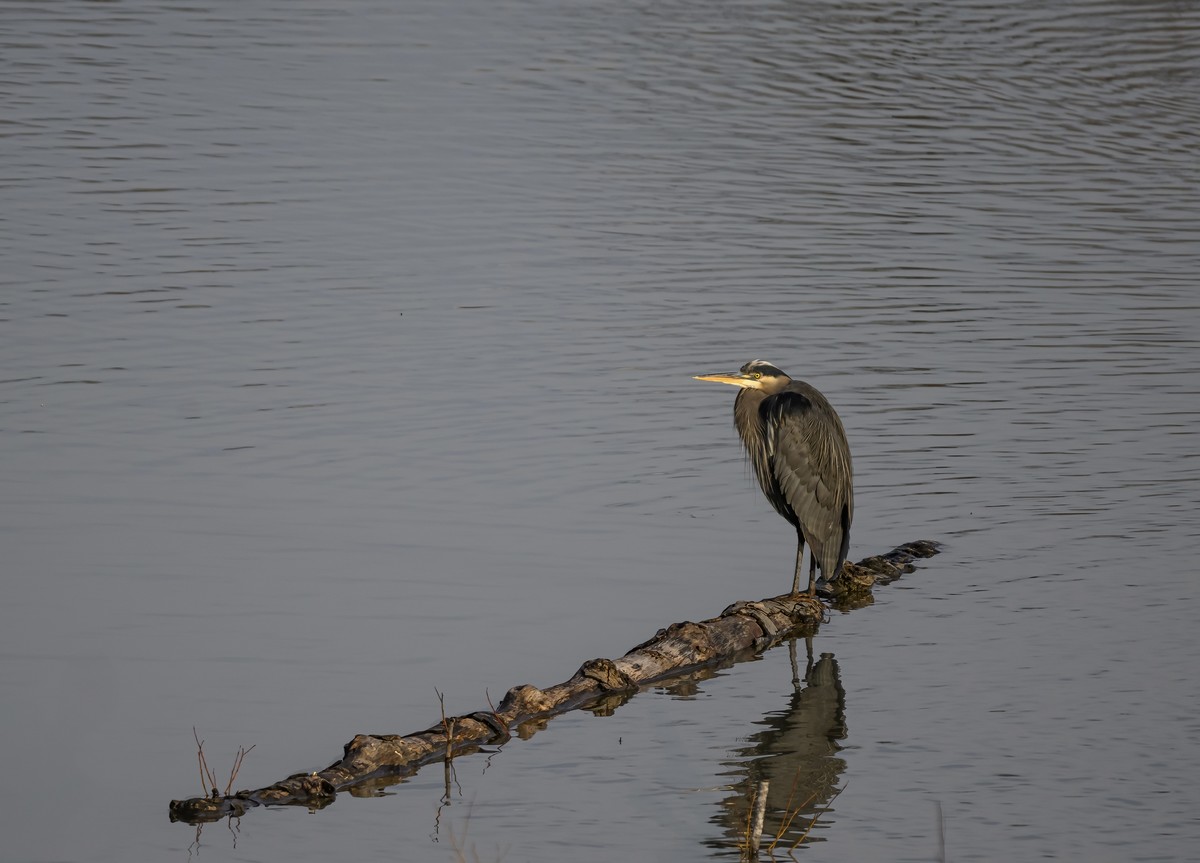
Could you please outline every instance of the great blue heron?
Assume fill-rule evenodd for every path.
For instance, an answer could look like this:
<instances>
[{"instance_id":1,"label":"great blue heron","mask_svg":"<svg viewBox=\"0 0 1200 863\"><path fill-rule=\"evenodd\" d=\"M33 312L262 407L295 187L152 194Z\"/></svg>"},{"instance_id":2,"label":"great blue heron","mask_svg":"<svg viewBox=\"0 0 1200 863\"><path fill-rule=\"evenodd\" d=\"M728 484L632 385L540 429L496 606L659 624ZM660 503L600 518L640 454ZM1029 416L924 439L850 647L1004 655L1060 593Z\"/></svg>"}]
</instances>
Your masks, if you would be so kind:
<instances>
[{"instance_id":1,"label":"great blue heron","mask_svg":"<svg viewBox=\"0 0 1200 863\"><path fill-rule=\"evenodd\" d=\"M792 593L799 593L805 542L810 546L809 595L815 595L818 565L825 580L833 579L846 559L853 512L852 458L842 422L826 398L810 384L793 379L771 363L755 359L733 373L697 375L695 379L729 384L741 388L734 402L734 422L752 463L761 488L776 511L797 529L798 544Z\"/></svg>"}]
</instances>

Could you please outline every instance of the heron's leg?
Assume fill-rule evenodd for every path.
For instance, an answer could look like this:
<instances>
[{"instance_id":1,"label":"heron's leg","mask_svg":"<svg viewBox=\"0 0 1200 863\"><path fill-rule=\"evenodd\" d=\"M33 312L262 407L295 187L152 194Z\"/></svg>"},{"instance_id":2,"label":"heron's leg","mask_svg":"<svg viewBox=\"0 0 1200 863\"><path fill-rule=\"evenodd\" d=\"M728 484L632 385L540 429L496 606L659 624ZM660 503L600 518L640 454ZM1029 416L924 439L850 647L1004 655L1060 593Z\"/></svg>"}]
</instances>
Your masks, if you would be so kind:
<instances>
[{"instance_id":1,"label":"heron's leg","mask_svg":"<svg viewBox=\"0 0 1200 863\"><path fill-rule=\"evenodd\" d=\"M802 562L805 543L803 534L798 531L798 544L793 585L791 593L796 595L800 592L799 587L802 570Z\"/></svg>"},{"instance_id":2,"label":"heron's leg","mask_svg":"<svg viewBox=\"0 0 1200 863\"><path fill-rule=\"evenodd\" d=\"M802 678L799 673L798 668L796 638L791 638L788 643L789 655L792 672L792 682L796 692L800 692L803 688L802 684L808 684L814 668L813 649L813 636L808 634L805 638L806 648L806 667Z\"/></svg>"},{"instance_id":3,"label":"heron's leg","mask_svg":"<svg viewBox=\"0 0 1200 863\"><path fill-rule=\"evenodd\" d=\"M808 593L811 597L816 595L817 569L817 560L810 552L810 568Z\"/></svg>"}]
</instances>

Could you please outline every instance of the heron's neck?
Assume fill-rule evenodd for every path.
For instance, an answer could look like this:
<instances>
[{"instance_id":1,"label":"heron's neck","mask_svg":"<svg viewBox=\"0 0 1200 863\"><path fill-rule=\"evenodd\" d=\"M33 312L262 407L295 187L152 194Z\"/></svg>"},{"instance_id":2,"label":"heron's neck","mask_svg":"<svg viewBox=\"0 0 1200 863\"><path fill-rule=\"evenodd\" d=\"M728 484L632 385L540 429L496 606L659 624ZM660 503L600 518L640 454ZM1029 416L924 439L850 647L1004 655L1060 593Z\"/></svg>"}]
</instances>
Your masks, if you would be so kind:
<instances>
[{"instance_id":1,"label":"heron's neck","mask_svg":"<svg viewBox=\"0 0 1200 863\"><path fill-rule=\"evenodd\" d=\"M760 411L761 404L770 395L758 389L743 388L735 399L734 414L735 424L752 465L757 479L765 494L774 503L777 492L771 468L769 448L764 425Z\"/></svg>"},{"instance_id":2,"label":"heron's neck","mask_svg":"<svg viewBox=\"0 0 1200 863\"><path fill-rule=\"evenodd\" d=\"M756 451L761 451L764 433L759 409L762 401L769 395L760 389L744 388L739 391L735 400L734 411L735 425L743 442L752 457Z\"/></svg>"}]
</instances>

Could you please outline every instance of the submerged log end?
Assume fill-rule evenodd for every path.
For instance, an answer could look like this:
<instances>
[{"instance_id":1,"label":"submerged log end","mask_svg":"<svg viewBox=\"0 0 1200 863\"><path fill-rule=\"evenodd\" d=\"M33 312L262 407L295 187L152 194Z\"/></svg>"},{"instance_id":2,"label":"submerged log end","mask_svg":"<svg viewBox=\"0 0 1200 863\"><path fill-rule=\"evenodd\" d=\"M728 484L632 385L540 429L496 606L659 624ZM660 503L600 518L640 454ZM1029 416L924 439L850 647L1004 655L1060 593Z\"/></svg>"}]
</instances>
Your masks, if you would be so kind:
<instances>
[{"instance_id":1,"label":"submerged log end","mask_svg":"<svg viewBox=\"0 0 1200 863\"><path fill-rule=\"evenodd\" d=\"M836 610L846 611L872 604L874 600L871 590L875 585L886 585L915 570L914 560L931 557L939 553L942 548L942 543L926 540L919 540L904 544L884 554L867 557L857 563L846 561L835 577L827 581L820 591Z\"/></svg>"},{"instance_id":2,"label":"submerged log end","mask_svg":"<svg viewBox=\"0 0 1200 863\"><path fill-rule=\"evenodd\" d=\"M241 817L253 803L247 799L239 796L228 797L216 796L169 801L169 817L171 822L183 821L190 824L198 824L215 822L228 816Z\"/></svg>"},{"instance_id":3,"label":"submerged log end","mask_svg":"<svg viewBox=\"0 0 1200 863\"><path fill-rule=\"evenodd\" d=\"M934 556L941 550L942 544L933 541L919 540L902 545L885 554L865 558L857 564L847 564L845 570L858 573L860 577L867 572L875 576L874 581L884 584L890 583L901 575L910 573L914 571L913 561Z\"/></svg>"}]
</instances>

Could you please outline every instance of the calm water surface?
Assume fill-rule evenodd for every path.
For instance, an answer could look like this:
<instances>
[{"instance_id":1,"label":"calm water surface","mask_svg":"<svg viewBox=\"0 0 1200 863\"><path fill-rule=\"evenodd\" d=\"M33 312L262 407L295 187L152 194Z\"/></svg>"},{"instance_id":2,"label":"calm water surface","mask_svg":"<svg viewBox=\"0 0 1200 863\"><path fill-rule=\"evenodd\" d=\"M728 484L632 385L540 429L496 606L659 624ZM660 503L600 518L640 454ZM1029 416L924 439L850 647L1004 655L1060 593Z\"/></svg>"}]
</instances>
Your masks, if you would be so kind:
<instances>
[{"instance_id":1,"label":"calm water surface","mask_svg":"<svg viewBox=\"0 0 1200 863\"><path fill-rule=\"evenodd\" d=\"M802 852L807 860L924 861L936 855L941 804L948 859L1187 860L1200 840L1196 546L1200 538L1200 10L1184 2L454 2L447 3L5 4L0 11L0 435L1 717L8 780L0 791L6 859L34 861L452 859L454 842L490 861L732 860L749 784L770 776L775 826L792 780L821 819ZM826 391L847 424L857 466L856 558L920 537L947 542L946 552L860 610L833 618L811 644L638 696L608 717L574 713L496 754L460 760L447 806L441 769L317 813L277 810L196 831L167 821L168 800L198 794L192 726L223 773L238 745L256 744L236 784L253 788L333 761L354 732L415 732L437 720L436 686L451 712L476 711L517 683L554 684L590 657L619 655L663 626L785 589L795 537L753 488L730 426L732 392L688 380L758 356Z\"/></svg>"}]
</instances>

